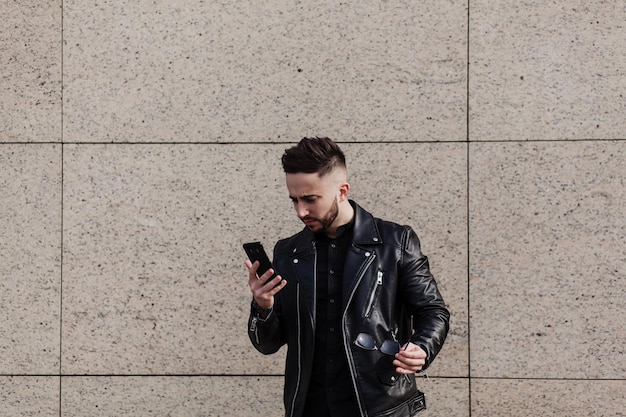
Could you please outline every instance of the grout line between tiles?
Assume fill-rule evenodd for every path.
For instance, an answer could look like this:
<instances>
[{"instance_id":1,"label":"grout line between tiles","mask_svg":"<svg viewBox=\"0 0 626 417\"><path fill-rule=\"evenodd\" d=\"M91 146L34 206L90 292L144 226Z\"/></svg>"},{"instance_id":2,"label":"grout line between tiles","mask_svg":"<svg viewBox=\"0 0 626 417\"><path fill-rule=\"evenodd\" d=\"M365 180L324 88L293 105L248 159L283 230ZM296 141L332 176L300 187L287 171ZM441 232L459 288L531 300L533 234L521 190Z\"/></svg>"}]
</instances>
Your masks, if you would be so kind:
<instances>
[{"instance_id":1,"label":"grout line between tiles","mask_svg":"<svg viewBox=\"0 0 626 417\"><path fill-rule=\"evenodd\" d=\"M470 15L470 8L471 0L467 0L467 4L466 61L466 246L467 254L466 252L467 306L467 355L468 405L468 417L472 416L472 382L471 359L471 327L470 323L471 317L471 307L470 268L470 264L471 260L470 255L470 168L470 79L470 27L471 22Z\"/></svg>"},{"instance_id":2,"label":"grout line between tiles","mask_svg":"<svg viewBox=\"0 0 626 417\"><path fill-rule=\"evenodd\" d=\"M60 247L60 272L59 295L59 378L58 407L59 417L63 417L62 403L63 405L63 380L62 376L63 338L63 273L64 260L63 258L64 248L64 158L64 146L63 142L64 136L64 33L64 0L60 1L60 13L61 31L60 48L61 54L60 58L61 66L60 64L61 72L60 76L61 84L60 99L61 103L60 116L60 136L61 189L61 199L60 224L61 228Z\"/></svg>"},{"instance_id":3,"label":"grout line between tiles","mask_svg":"<svg viewBox=\"0 0 626 417\"><path fill-rule=\"evenodd\" d=\"M626 141L626 138L612 138L592 139L588 138L578 139L540 139L518 140L470 140L467 126L465 136L467 137L462 140L446 141L397 141L355 142L337 141L337 143L344 145L370 145L393 144L399 145L422 144L442 145L451 144L465 144L469 143L478 144L513 144L536 143L569 143L586 142L591 143L614 142L621 142ZM44 141L22 142L12 141L0 142L0 145L74 145L114 145L118 146L127 145L195 145L218 146L247 145L288 145L295 142L190 142L126 142L64 141ZM469 127L469 121L465 124Z\"/></svg>"},{"instance_id":4,"label":"grout line between tiles","mask_svg":"<svg viewBox=\"0 0 626 417\"><path fill-rule=\"evenodd\" d=\"M214 374L210 373L188 374L145 374L140 373L136 374L34 374L0 374L0 378L47 378L45 377L64 378L263 378L267 377L276 378L283 378L285 374ZM556 382L563 381L586 382L625 382L626 378L591 378L569 377L558 378L544 377L521 377L475 376L470 379L478 381L551 381ZM451 380L468 380L467 376L447 376L443 375L437 376L429 375L428 379Z\"/></svg>"}]
</instances>

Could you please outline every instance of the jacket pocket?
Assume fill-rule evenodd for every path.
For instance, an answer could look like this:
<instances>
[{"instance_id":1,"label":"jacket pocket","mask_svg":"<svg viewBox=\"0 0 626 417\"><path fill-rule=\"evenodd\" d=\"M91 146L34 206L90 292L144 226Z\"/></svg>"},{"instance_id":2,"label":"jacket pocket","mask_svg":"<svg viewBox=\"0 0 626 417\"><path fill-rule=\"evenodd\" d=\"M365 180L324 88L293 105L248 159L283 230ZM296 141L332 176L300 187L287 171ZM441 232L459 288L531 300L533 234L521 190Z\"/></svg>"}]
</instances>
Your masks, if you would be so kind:
<instances>
[{"instance_id":1,"label":"jacket pocket","mask_svg":"<svg viewBox=\"0 0 626 417\"><path fill-rule=\"evenodd\" d=\"M393 364L394 356L385 355L376 363L376 372L380 383L387 386L392 386L396 384L401 377L401 375L396 372L396 368Z\"/></svg>"},{"instance_id":2,"label":"jacket pocket","mask_svg":"<svg viewBox=\"0 0 626 417\"><path fill-rule=\"evenodd\" d=\"M374 309L375 304L379 293L382 287L383 283L383 272L379 270L377 273L377 277L369 296L368 301L367 307L365 311L365 317L368 318L370 317Z\"/></svg>"}]
</instances>

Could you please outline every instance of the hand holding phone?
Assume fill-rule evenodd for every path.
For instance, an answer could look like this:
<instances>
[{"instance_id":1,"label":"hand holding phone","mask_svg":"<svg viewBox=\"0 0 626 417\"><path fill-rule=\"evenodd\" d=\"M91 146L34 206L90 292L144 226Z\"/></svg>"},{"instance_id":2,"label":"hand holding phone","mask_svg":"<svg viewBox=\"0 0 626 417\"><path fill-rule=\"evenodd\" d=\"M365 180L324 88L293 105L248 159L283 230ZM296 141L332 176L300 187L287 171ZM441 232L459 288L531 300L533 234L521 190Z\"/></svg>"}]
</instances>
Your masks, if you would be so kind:
<instances>
[{"instance_id":1,"label":"hand holding phone","mask_svg":"<svg viewBox=\"0 0 626 417\"><path fill-rule=\"evenodd\" d=\"M248 257L252 263L259 261L259 266L257 272L258 277L260 277L269 269L273 267L261 243L259 242L250 242L248 243L244 243L243 247ZM274 273L269 279L270 280L276 276Z\"/></svg>"},{"instance_id":2,"label":"hand holding phone","mask_svg":"<svg viewBox=\"0 0 626 417\"><path fill-rule=\"evenodd\" d=\"M248 266L249 273L248 276L248 284L257 305L264 309L271 309L274 303L274 295L283 289L288 282L285 280L281 280L273 285L266 284L278 276L275 272L266 282L261 282L259 278L271 268L272 264L267 255L260 242L243 243L244 250L247 254L250 261L253 264L258 261L259 265L254 275Z\"/></svg>"}]
</instances>

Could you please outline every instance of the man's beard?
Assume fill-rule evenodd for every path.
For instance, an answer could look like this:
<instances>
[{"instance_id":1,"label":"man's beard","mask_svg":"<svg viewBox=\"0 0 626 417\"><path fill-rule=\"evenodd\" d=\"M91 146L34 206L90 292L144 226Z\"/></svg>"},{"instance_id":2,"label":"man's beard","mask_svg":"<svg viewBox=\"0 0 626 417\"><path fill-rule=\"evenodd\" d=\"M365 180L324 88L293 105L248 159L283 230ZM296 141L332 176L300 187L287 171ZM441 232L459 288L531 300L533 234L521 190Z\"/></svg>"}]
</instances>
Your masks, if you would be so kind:
<instances>
[{"instance_id":1,"label":"man's beard","mask_svg":"<svg viewBox=\"0 0 626 417\"><path fill-rule=\"evenodd\" d=\"M321 224L321 229L309 227L312 231L316 233L321 231L326 230L331 226L338 216L339 212L337 199L335 199L331 207L327 213L321 218L306 217L301 220L303 221L310 220L314 220Z\"/></svg>"}]
</instances>

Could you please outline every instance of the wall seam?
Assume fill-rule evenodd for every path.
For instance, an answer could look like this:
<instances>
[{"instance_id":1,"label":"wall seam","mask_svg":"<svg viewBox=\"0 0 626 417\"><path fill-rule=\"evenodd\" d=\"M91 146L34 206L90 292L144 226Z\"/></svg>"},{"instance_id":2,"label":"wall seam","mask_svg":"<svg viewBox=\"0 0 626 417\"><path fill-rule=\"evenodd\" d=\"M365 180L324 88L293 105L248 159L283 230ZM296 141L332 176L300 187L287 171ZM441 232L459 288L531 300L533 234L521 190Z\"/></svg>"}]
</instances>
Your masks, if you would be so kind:
<instances>
[{"instance_id":1,"label":"wall seam","mask_svg":"<svg viewBox=\"0 0 626 417\"><path fill-rule=\"evenodd\" d=\"M467 0L467 12L466 53L466 148L466 246L467 253L466 255L467 273L466 277L467 281L467 377L468 385L467 389L468 395L468 416L472 417L472 383L471 360L471 327L470 323L471 317L471 311L470 264L471 260L470 255L470 158L470 63L470 23L471 25L470 12L471 0Z\"/></svg>"},{"instance_id":2,"label":"wall seam","mask_svg":"<svg viewBox=\"0 0 626 417\"><path fill-rule=\"evenodd\" d=\"M60 132L61 186L61 196L60 200L61 208L60 213L61 217L60 222L61 227L60 252L60 266L59 311L59 358L58 379L59 383L58 387L59 391L58 406L59 417L63 415L62 409L63 387L62 369L63 345L63 273L64 259L63 255L64 251L64 145L63 141L64 137L64 47L64 0L60 0L61 43L60 47L61 55L60 59L61 65L61 72L60 76L61 84L60 100L61 104L60 119Z\"/></svg>"}]
</instances>

